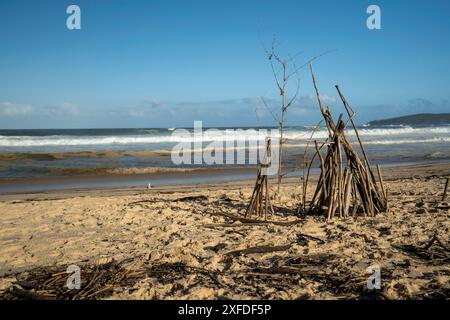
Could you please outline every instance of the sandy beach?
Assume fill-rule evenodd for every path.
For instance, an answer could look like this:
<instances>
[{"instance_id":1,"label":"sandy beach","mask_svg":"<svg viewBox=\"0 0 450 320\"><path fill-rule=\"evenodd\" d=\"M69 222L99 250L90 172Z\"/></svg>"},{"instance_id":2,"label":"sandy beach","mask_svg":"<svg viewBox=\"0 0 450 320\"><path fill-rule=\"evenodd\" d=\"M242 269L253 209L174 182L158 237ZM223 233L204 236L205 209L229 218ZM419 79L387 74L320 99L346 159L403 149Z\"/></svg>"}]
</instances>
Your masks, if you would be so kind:
<instances>
[{"instance_id":1,"label":"sandy beach","mask_svg":"<svg viewBox=\"0 0 450 320\"><path fill-rule=\"evenodd\" d=\"M412 313L428 301L434 305L424 307L428 315L450 299L450 30L450 1L345 1L179 1L20 1L0 1L0 99L0 303L11 305L13 315L30 309L35 317L44 302L27 309L16 305L33 300L52 300L52 310L44 314L65 315L54 311L55 304L101 305L124 300L133 307L141 303L145 313L184 318L252 317L281 318L283 313L303 315L309 304L316 317L324 311L362 316L382 310L392 301ZM121 305L117 308L127 316L132 314Z\"/></svg>"},{"instance_id":2,"label":"sandy beach","mask_svg":"<svg viewBox=\"0 0 450 320\"><path fill-rule=\"evenodd\" d=\"M79 190L0 195L0 296L4 299L18 299L28 292L35 298L75 297L65 287L67 265L77 264L81 269L82 293L74 298L103 299L350 299L379 298L383 299L448 298L450 294L450 260L448 248L450 221L450 201L441 199L446 177L450 176L450 163L385 168L383 172L389 192L390 211L375 217L358 217L328 221L322 216L296 216L299 203L300 185L297 176L285 180L280 201L273 201L276 213L268 222L241 219L237 222L233 217L242 217L251 194L254 180L232 181L220 183L141 188ZM380 266L382 290L367 291L368 266ZM102 286L83 290L95 276ZM11 293L11 287L16 287L16 294ZM311 183L308 193L314 191ZM49 280L43 284L39 279Z\"/></svg>"}]
</instances>

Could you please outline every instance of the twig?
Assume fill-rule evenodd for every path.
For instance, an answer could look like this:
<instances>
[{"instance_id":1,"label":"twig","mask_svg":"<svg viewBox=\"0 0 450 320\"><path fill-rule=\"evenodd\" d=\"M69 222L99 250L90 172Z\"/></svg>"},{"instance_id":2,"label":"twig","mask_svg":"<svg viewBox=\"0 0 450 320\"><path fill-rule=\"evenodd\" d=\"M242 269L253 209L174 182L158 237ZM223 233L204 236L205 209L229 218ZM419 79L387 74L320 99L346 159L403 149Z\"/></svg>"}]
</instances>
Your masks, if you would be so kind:
<instances>
[{"instance_id":1,"label":"twig","mask_svg":"<svg viewBox=\"0 0 450 320\"><path fill-rule=\"evenodd\" d=\"M447 178L446 181L443 194L442 197L442 201L445 201L447 196L447 192L450 178Z\"/></svg>"},{"instance_id":2,"label":"twig","mask_svg":"<svg viewBox=\"0 0 450 320\"><path fill-rule=\"evenodd\" d=\"M285 251L291 248L291 244L286 244L288 245L274 246L259 246L247 248L246 249L236 250L225 253L225 255L229 255L236 256L243 254L248 254L265 253L281 251Z\"/></svg>"}]
</instances>

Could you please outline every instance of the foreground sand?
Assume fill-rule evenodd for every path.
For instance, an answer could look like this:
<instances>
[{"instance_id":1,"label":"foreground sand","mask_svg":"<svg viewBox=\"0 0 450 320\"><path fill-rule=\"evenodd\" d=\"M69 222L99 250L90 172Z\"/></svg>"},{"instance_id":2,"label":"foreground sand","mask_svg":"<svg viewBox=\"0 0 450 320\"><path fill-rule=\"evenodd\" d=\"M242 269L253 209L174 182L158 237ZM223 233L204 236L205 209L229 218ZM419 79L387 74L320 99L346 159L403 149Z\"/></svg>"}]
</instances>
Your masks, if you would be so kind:
<instances>
[{"instance_id":1,"label":"foreground sand","mask_svg":"<svg viewBox=\"0 0 450 320\"><path fill-rule=\"evenodd\" d=\"M450 221L450 202L440 202L445 176L450 175L450 164L415 166L385 170L386 183L390 191L391 212L372 218L359 217L327 222L322 217L312 216L301 217L299 223L290 225L250 224L232 221L219 214L224 213L237 215L244 210L252 188L253 181L152 189L104 190L4 196L0 197L0 293L5 293L21 272L40 267L80 265L83 278L83 267L103 264L113 261L128 261L124 265L127 270L148 270L132 283L116 284L100 298L127 299L215 299L219 298L246 299L319 299L363 298L371 295L366 291L367 267L375 265L381 266L382 290L375 296L390 299L427 298L450 298L450 270L448 248ZM283 189L281 203L275 203L279 214L271 219L278 221L296 221L294 214L298 205L299 186L297 180L289 179ZM427 250L421 250L436 233L446 248L435 241ZM232 252L258 246L254 251L277 250L269 252Z\"/></svg>"}]
</instances>

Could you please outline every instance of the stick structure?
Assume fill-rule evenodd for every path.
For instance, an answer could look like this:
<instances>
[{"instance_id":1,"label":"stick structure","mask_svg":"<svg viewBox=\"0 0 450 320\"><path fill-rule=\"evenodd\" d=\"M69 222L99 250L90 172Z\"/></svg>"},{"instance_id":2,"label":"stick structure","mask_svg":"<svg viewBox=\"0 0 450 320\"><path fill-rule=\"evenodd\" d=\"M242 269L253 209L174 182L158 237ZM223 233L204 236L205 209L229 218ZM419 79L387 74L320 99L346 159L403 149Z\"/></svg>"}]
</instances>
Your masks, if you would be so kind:
<instances>
[{"instance_id":1,"label":"stick structure","mask_svg":"<svg viewBox=\"0 0 450 320\"><path fill-rule=\"evenodd\" d=\"M310 210L325 215L329 220L336 216L343 218L361 213L365 216L372 217L388 210L387 193L381 173L381 168L377 166L378 179L380 186L378 186L375 176L371 168L370 163L354 121L354 113L337 85L336 88L343 103L356 136L363 155L362 159L344 134L347 126L342 113L335 122L329 110L322 105L311 64L310 69L319 104L320 110L323 116L330 136L325 142L326 150L325 155L321 155L321 150L315 140L316 153L320 161L320 175L310 206Z\"/></svg>"},{"instance_id":2,"label":"stick structure","mask_svg":"<svg viewBox=\"0 0 450 320\"><path fill-rule=\"evenodd\" d=\"M244 217L246 218L255 215L260 218L264 217L265 220L267 220L268 214L273 214L274 212L273 207L270 200L268 184L268 173L267 169L270 165L271 153L271 140L267 139L266 143L266 147L264 159L262 164L258 167L257 176L255 184L249 204L247 207Z\"/></svg>"}]
</instances>

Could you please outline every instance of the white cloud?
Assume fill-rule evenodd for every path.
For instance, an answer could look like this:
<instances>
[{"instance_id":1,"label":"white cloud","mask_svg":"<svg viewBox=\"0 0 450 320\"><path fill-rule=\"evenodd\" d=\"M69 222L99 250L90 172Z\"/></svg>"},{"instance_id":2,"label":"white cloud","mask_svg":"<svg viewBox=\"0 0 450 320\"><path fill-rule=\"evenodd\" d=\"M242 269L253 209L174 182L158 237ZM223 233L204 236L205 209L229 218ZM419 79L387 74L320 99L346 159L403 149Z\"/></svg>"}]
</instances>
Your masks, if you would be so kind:
<instances>
[{"instance_id":1,"label":"white cloud","mask_svg":"<svg viewBox=\"0 0 450 320\"><path fill-rule=\"evenodd\" d=\"M250 121L265 119L267 121L272 120L272 116L265 106L261 97L245 97L243 98L205 101L164 101L150 98L143 101L140 105L115 109L109 111L109 115L116 117L141 118L155 119L160 117L164 118L168 116L183 119L207 119L224 118L235 119L245 117ZM289 110L293 116L298 115L303 117L309 114L319 112L316 96L312 95L306 95L299 97ZM280 98L264 98L264 100L273 113L279 113ZM337 100L336 97L324 95L320 97L325 106L331 106L335 105Z\"/></svg>"},{"instance_id":2,"label":"white cloud","mask_svg":"<svg viewBox=\"0 0 450 320\"><path fill-rule=\"evenodd\" d=\"M29 105L18 104L9 102L0 102L0 115L5 116L31 116L42 115L53 116L75 116L80 114L80 110L78 106L69 102L65 102L60 105L43 107L41 108Z\"/></svg>"},{"instance_id":3,"label":"white cloud","mask_svg":"<svg viewBox=\"0 0 450 320\"><path fill-rule=\"evenodd\" d=\"M144 102L145 106L152 108L157 108L163 106L164 104L165 103L160 100L156 99L145 99Z\"/></svg>"},{"instance_id":4,"label":"white cloud","mask_svg":"<svg viewBox=\"0 0 450 320\"><path fill-rule=\"evenodd\" d=\"M33 110L32 106L28 105L17 104L9 102L0 102L0 115L5 116L22 116L32 114Z\"/></svg>"},{"instance_id":5,"label":"white cloud","mask_svg":"<svg viewBox=\"0 0 450 320\"><path fill-rule=\"evenodd\" d=\"M317 97L313 95L309 95L307 96L301 96L297 101L293 107L300 108L315 109L319 109L318 100L317 102ZM320 96L321 101L324 106L331 106L335 105L337 100L336 97L324 95Z\"/></svg>"},{"instance_id":6,"label":"white cloud","mask_svg":"<svg viewBox=\"0 0 450 320\"><path fill-rule=\"evenodd\" d=\"M47 107L45 108L45 112L50 115L61 116L71 116L78 115L80 112L79 108L77 105L67 102L65 102L58 106L53 106Z\"/></svg>"}]
</instances>

